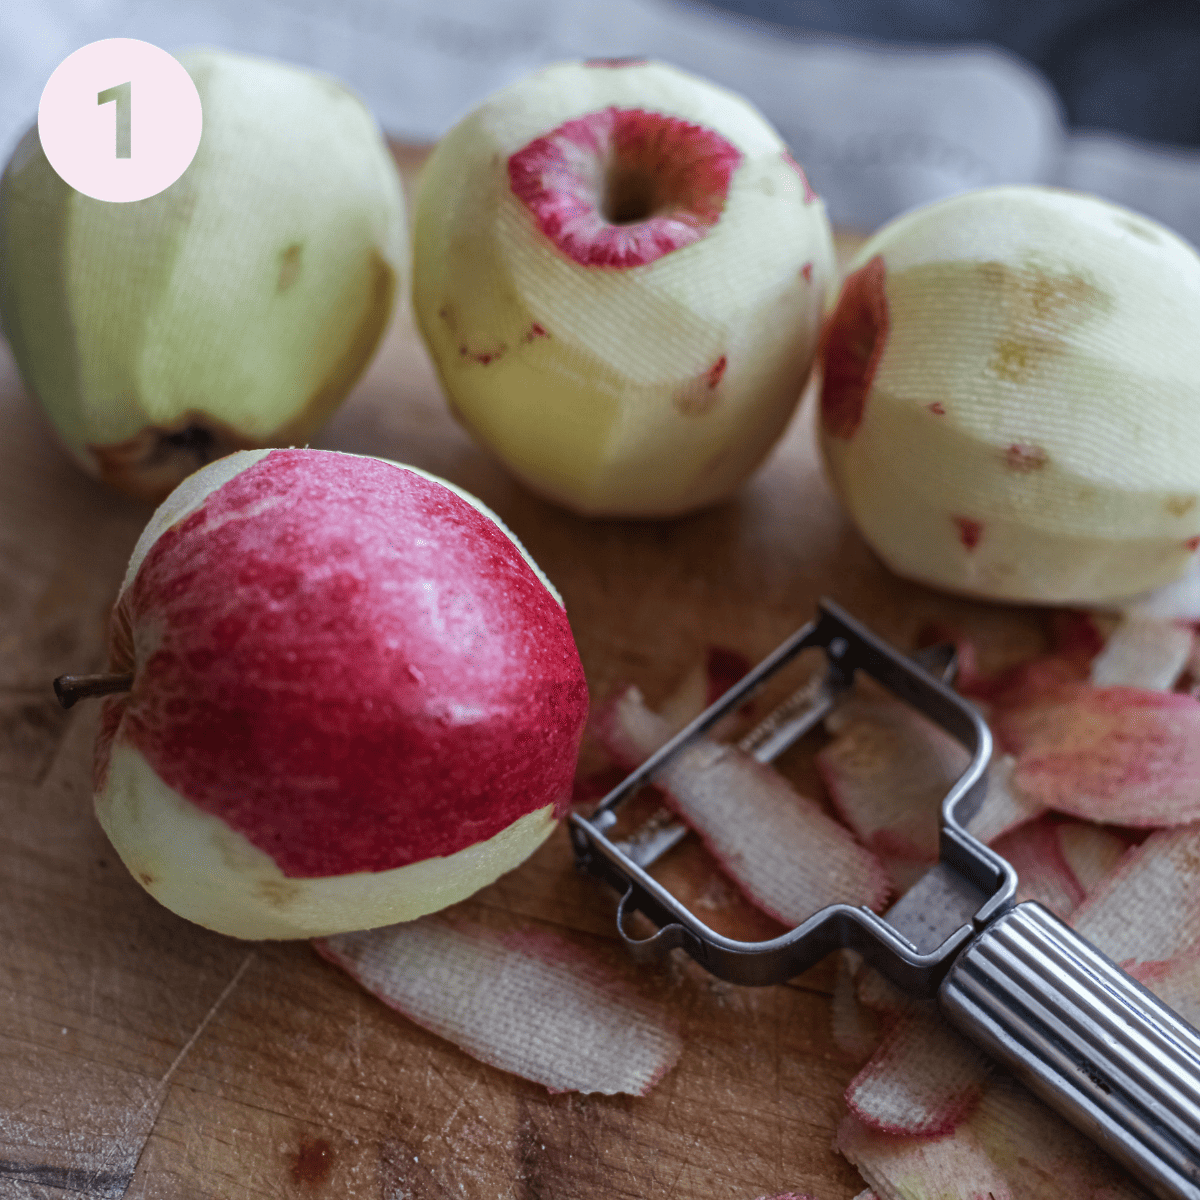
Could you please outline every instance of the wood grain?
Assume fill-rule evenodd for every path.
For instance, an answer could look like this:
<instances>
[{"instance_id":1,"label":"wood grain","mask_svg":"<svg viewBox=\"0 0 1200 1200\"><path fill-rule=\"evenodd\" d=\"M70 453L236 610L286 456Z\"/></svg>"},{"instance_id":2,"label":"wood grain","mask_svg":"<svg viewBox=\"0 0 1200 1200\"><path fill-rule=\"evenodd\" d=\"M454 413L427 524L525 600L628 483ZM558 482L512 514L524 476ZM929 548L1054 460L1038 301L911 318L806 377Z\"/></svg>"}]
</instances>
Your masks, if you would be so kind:
<instances>
[{"instance_id":1,"label":"wood grain","mask_svg":"<svg viewBox=\"0 0 1200 1200\"><path fill-rule=\"evenodd\" d=\"M685 1035L681 1063L646 1099L553 1095L480 1064L385 1009L302 943L239 943L185 923L157 905L125 872L90 813L89 764L96 705L60 712L49 689L54 675L102 668L106 614L149 509L90 482L60 452L4 349L0 354L0 1076L0 1197L126 1196L140 1198L361 1197L373 1200L587 1200L595 1198L730 1200L792 1191L845 1200L863 1185L831 1146L845 1085L859 1065L839 1054L830 1037L830 962L783 987L748 990L713 981L688 962L638 976L640 986L668 999ZM1045 634L1039 614L946 597L889 576L850 527L823 481L813 449L810 400L757 477L731 503L666 524L583 520L553 508L520 488L451 420L407 312L399 314L370 369L318 444L396 458L438 473L476 493L510 525L563 593L596 703L619 682L634 681L656 702L714 642L759 658L812 614L816 598L828 593L901 645L930 620L951 621L976 634L993 665L1037 647ZM524 866L466 905L497 924L535 921L580 941L632 973L613 936L613 896L574 873L562 832ZM689 845L664 870L729 929L766 937L775 930L719 885L702 851ZM801 750L792 763L799 779L818 787ZM582 770L602 765L589 744ZM399 154L408 176L420 155Z\"/></svg>"}]
</instances>

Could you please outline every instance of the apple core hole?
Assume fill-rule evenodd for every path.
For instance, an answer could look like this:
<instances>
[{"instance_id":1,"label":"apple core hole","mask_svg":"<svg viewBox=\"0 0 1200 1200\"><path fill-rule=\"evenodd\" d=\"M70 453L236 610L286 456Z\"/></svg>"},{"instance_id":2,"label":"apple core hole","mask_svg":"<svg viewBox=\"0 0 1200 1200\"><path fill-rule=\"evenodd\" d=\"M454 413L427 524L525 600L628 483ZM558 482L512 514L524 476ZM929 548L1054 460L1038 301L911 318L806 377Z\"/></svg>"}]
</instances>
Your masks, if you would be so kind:
<instances>
[{"instance_id":1,"label":"apple core hole","mask_svg":"<svg viewBox=\"0 0 1200 1200\"><path fill-rule=\"evenodd\" d=\"M653 216L658 206L657 188L655 179L642 168L618 163L609 173L606 180L601 205L601 213L608 222L615 225L628 225L644 221Z\"/></svg>"}]
</instances>

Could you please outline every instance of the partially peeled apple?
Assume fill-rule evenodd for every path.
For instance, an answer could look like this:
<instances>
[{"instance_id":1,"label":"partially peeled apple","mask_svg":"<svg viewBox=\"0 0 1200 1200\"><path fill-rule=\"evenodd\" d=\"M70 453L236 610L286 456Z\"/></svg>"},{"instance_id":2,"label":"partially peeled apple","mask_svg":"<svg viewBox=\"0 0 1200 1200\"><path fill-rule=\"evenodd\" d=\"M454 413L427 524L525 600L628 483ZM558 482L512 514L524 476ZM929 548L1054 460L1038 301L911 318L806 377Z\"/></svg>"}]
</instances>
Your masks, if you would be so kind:
<instances>
[{"instance_id":1,"label":"partially peeled apple","mask_svg":"<svg viewBox=\"0 0 1200 1200\"><path fill-rule=\"evenodd\" d=\"M1200 547L1200 260L1192 248L1169 230L1124 208L1087 195L1040 187L1003 187L968 193L912 212L887 225L861 248L850 267L822 342L821 444L831 481L869 545L899 574L937 587L1005 601L1052 603L1118 602L1184 575Z\"/></svg>"},{"instance_id":2,"label":"partially peeled apple","mask_svg":"<svg viewBox=\"0 0 1200 1200\"><path fill-rule=\"evenodd\" d=\"M202 98L204 129L197 155L179 180L158 195L134 203L107 203L75 192L53 170L41 149L36 126L21 140L0 181L0 319L25 384L45 408L67 450L85 471L132 495L157 501L199 466L235 449L304 443L340 403L370 359L389 319L408 256L402 195L395 166L370 112L357 97L329 77L270 61L211 50L180 55Z\"/></svg>"},{"instance_id":3,"label":"partially peeled apple","mask_svg":"<svg viewBox=\"0 0 1200 1200\"><path fill-rule=\"evenodd\" d=\"M158 509L135 549L113 616L109 668L126 693L106 699L95 762L95 804L102 826L133 876L168 909L209 928L245 939L310 937L410 920L458 901L522 862L550 834L567 807L588 699L582 668L561 599L510 532L477 499L429 475L383 460L315 450L238 452L191 475Z\"/></svg>"},{"instance_id":4,"label":"partially peeled apple","mask_svg":"<svg viewBox=\"0 0 1200 1200\"><path fill-rule=\"evenodd\" d=\"M747 100L660 62L605 61L554 65L497 93L444 137L424 168L415 212L414 309L422 333L458 419L531 489L584 515L659 517L680 514L727 497L760 464L795 409L813 360L834 254L826 211L778 135Z\"/></svg>"}]
</instances>

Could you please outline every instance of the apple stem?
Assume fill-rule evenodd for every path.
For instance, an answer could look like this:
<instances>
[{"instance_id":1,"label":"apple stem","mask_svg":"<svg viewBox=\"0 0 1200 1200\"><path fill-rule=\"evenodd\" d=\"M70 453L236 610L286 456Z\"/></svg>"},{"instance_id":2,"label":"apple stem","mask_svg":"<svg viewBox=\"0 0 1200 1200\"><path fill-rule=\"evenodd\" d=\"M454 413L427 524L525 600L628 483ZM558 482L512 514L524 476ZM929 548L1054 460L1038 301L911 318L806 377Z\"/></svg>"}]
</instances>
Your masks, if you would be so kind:
<instances>
[{"instance_id":1,"label":"apple stem","mask_svg":"<svg viewBox=\"0 0 1200 1200\"><path fill-rule=\"evenodd\" d=\"M62 675L54 680L53 685L56 696L64 709L69 709L80 699L100 696L129 691L132 687L134 679L133 673L119 674Z\"/></svg>"}]
</instances>

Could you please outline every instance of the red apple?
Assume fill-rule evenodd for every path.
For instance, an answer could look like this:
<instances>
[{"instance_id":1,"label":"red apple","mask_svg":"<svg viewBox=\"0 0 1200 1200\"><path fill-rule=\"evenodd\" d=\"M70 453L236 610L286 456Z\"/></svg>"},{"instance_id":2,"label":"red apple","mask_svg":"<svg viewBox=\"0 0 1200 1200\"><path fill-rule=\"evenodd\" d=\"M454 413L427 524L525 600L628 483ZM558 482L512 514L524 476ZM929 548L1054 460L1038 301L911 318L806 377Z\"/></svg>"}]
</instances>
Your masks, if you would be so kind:
<instances>
[{"instance_id":1,"label":"red apple","mask_svg":"<svg viewBox=\"0 0 1200 1200\"><path fill-rule=\"evenodd\" d=\"M134 674L131 692L107 701L96 754L96 809L102 825L133 875L168 908L207 927L240 937L306 937L409 920L463 898L521 862L551 831L567 805L588 698L583 673L561 599L510 532L477 499L420 471L378 459L314 450L278 450L235 453L188 478L160 507L137 545L112 619L111 668Z\"/></svg>"}]
</instances>

